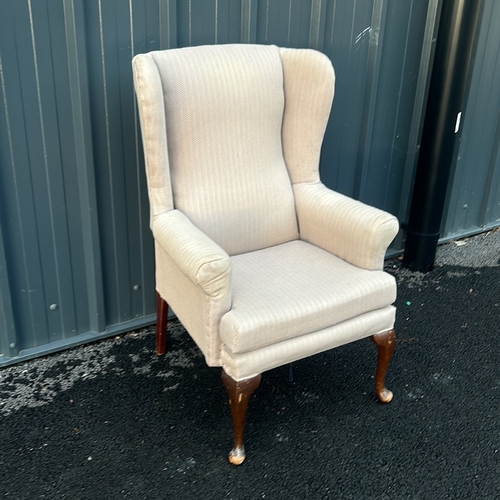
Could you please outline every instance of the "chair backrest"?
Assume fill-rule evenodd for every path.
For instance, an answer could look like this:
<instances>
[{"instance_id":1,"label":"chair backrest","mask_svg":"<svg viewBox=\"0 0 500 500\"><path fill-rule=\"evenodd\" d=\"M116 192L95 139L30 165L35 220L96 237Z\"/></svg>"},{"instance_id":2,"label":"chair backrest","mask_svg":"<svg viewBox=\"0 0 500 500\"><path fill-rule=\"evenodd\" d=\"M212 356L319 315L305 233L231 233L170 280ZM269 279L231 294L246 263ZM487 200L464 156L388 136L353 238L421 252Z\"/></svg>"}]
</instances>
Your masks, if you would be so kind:
<instances>
[{"instance_id":1,"label":"chair backrest","mask_svg":"<svg viewBox=\"0 0 500 500\"><path fill-rule=\"evenodd\" d=\"M159 205L151 211L156 213L173 208L181 210L197 226L231 255L264 248L299 238L292 185L296 175L300 182L318 182L319 153L333 94L333 71L327 57L309 50L280 49L274 46L248 45L239 44L206 46L152 52L135 58L134 69L145 147L151 203ZM325 75L319 83L306 67L305 81L299 88L291 81L293 70L286 71L287 67L295 67L299 51L303 60L308 55L321 60L321 73ZM166 145L158 145L148 137L148 127L163 127L166 132ZM310 94L322 94L320 100L319 134L311 141L311 128L318 128L318 111L308 101ZM164 107L164 116L147 103L156 95L157 107ZM148 71L156 81L153 86L146 81ZM290 159L284 151L284 143L290 143ZM287 86L291 87L290 96L295 102L288 102ZM157 117L148 121L148 109ZM170 175L154 169L169 169ZM154 147L148 160L148 151L152 143ZM162 150L169 159L160 159ZM285 111L289 106L291 110L288 119ZM149 131L153 135L159 131Z\"/></svg>"}]
</instances>

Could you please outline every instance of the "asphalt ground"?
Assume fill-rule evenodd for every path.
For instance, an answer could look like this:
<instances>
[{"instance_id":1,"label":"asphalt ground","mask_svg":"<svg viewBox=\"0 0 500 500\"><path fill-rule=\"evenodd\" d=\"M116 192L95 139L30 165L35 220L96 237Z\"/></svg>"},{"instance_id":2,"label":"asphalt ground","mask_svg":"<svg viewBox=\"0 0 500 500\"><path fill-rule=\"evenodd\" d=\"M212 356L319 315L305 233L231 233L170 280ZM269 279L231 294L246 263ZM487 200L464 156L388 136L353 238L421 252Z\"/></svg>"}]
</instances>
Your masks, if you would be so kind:
<instances>
[{"instance_id":1,"label":"asphalt ground","mask_svg":"<svg viewBox=\"0 0 500 500\"><path fill-rule=\"evenodd\" d=\"M162 358L155 356L153 328L145 329L0 370L0 498L11 499L325 499L500 499L500 232L496 231L439 247L435 270L425 275L402 269L399 259L387 260L386 267L398 280L397 348L386 380L395 397L389 405L379 404L372 390L377 348L367 339L294 363L294 382L288 382L289 366L266 372L249 405L246 432L247 461L237 468L226 462L232 439L231 420L219 369L208 368L193 342L177 322L170 324L168 353Z\"/></svg>"}]
</instances>

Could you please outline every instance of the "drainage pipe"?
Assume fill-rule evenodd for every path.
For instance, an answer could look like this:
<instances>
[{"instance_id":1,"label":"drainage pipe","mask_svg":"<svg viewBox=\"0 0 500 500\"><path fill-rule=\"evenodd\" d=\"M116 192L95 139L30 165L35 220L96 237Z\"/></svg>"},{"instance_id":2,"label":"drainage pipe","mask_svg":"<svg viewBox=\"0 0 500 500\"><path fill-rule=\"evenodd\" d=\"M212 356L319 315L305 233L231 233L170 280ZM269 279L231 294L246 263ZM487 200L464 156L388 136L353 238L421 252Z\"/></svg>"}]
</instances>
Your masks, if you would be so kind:
<instances>
[{"instance_id":1,"label":"drainage pipe","mask_svg":"<svg viewBox=\"0 0 500 500\"><path fill-rule=\"evenodd\" d=\"M459 135L465 91L469 75L469 70L482 0L443 0L437 40L421 143L421 146L407 231L403 265L415 271L427 272L433 269L452 165L455 143Z\"/></svg>"}]
</instances>

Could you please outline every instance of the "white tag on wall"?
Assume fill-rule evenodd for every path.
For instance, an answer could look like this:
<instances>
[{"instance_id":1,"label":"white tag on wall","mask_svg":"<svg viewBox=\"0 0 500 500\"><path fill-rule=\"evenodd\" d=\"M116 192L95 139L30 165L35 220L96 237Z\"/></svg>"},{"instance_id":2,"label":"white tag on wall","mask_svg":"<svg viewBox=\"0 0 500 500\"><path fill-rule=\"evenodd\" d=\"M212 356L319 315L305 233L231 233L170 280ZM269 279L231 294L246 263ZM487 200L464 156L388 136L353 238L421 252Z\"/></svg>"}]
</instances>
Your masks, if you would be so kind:
<instances>
[{"instance_id":1,"label":"white tag on wall","mask_svg":"<svg viewBox=\"0 0 500 500\"><path fill-rule=\"evenodd\" d=\"M455 134L457 133L460 127L461 117L462 112L459 112L457 115L456 123L455 128Z\"/></svg>"}]
</instances>

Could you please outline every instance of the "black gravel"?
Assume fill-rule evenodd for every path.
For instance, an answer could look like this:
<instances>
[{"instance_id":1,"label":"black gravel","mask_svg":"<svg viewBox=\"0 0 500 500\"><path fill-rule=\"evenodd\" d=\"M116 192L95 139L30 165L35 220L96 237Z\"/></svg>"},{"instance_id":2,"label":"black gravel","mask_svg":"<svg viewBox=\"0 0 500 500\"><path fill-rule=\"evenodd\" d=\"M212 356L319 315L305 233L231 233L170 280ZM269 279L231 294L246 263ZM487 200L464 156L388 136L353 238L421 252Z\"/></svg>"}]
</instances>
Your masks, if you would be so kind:
<instances>
[{"instance_id":1,"label":"black gravel","mask_svg":"<svg viewBox=\"0 0 500 500\"><path fill-rule=\"evenodd\" d=\"M450 498L500 499L500 233L492 233L467 240L463 246L453 244L442 247L435 271L425 275L404 270L397 259L387 261L387 269L398 278L397 350L386 381L396 397L388 406L378 403L372 390L377 350L368 339L293 364L294 382L288 382L288 365L266 373L249 406L246 435L247 461L239 467L229 465L226 458L231 445L231 422L219 369L208 368L192 341L178 323L172 324L167 356L158 359L154 353L153 329L147 329L0 370L0 498L13 499L283 499L445 499Z\"/></svg>"}]
</instances>

